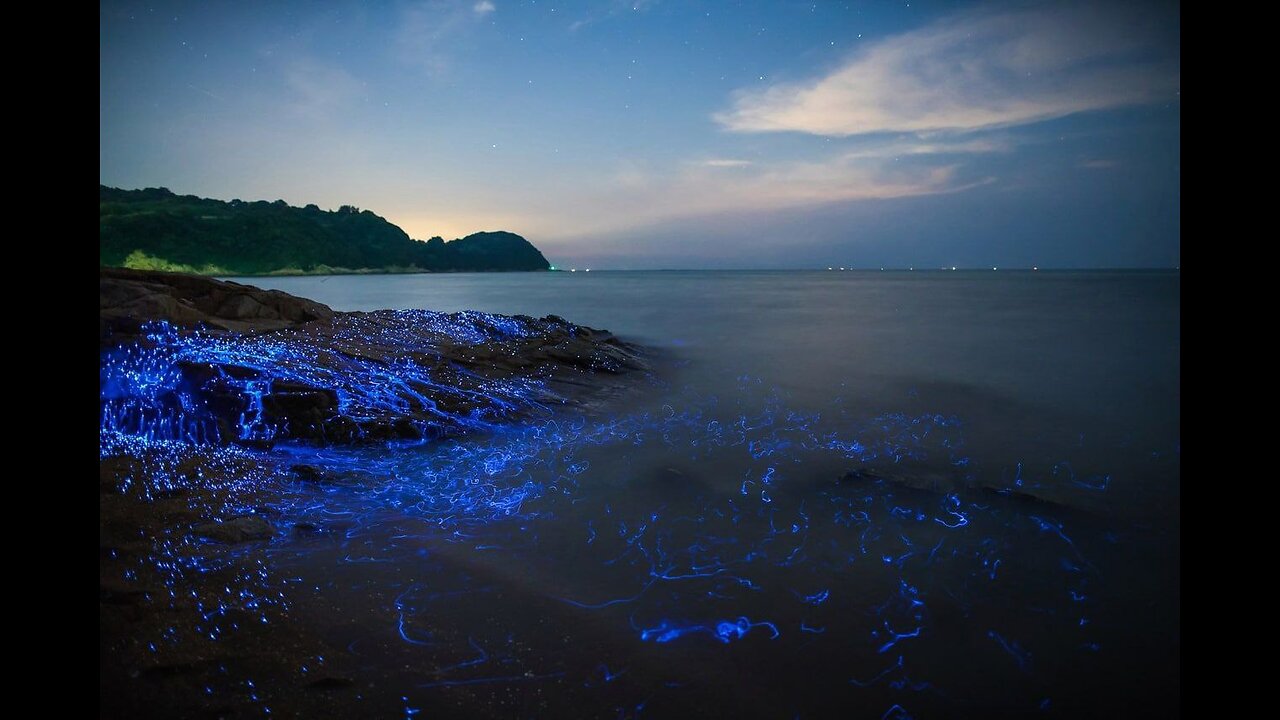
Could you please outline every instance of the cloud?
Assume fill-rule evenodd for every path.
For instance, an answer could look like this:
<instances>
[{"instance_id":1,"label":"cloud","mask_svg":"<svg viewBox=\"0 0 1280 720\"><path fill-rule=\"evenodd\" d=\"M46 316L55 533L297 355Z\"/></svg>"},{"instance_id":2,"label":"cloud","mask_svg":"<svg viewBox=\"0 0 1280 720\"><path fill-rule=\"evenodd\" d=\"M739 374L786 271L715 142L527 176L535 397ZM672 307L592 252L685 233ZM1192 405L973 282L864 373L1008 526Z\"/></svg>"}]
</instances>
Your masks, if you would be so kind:
<instances>
[{"instance_id":1,"label":"cloud","mask_svg":"<svg viewBox=\"0 0 1280 720\"><path fill-rule=\"evenodd\" d=\"M291 94L291 105L298 112L309 115L319 115L336 108L357 97L363 88L363 84L350 73L339 67L306 57L302 57L287 64L282 71L284 81Z\"/></svg>"},{"instance_id":2,"label":"cloud","mask_svg":"<svg viewBox=\"0 0 1280 720\"><path fill-rule=\"evenodd\" d=\"M597 6L584 17L574 21L568 25L568 31L572 33L599 20L629 16L633 13L644 13L657 5L660 0L613 0L609 4Z\"/></svg>"},{"instance_id":3,"label":"cloud","mask_svg":"<svg viewBox=\"0 0 1280 720\"><path fill-rule=\"evenodd\" d=\"M838 150L824 146L817 154L801 159L758 157L749 159L702 154L672 162L638 158L621 159L586 183L542 184L536 188L505 190L499 203L508 211L521 213L524 229L533 234L566 237L564 218L573 217L573 237L599 236L667 222L698 218L735 217L745 212L768 212L854 202L957 193L996 181L991 175L967 166L967 160L975 155L1012 152L1018 145L1004 134L986 133L977 137L920 139L912 135L842 141Z\"/></svg>"},{"instance_id":4,"label":"cloud","mask_svg":"<svg viewBox=\"0 0 1280 720\"><path fill-rule=\"evenodd\" d=\"M1175 40L1169 42L1166 31L1132 6L1106 7L1074 4L1006 12L966 12L874 43L823 77L737 93L730 109L713 116L726 129L737 132L793 131L828 136L847 136L883 132L971 131L1037 122L1081 112L1144 104L1174 98L1179 82Z\"/></svg>"},{"instance_id":5,"label":"cloud","mask_svg":"<svg viewBox=\"0 0 1280 720\"><path fill-rule=\"evenodd\" d=\"M507 198L515 207L529 206L526 228L535 233L563 231L563 217L575 217L574 235L609 233L672 219L816 206L838 202L875 200L957 192L991 182L991 178L965 173L959 163L899 162L888 156L872 158L854 150L831 157L800 161L765 162L715 158L690 160L671 167L630 160L620 162L612 173L602 177L587 191L578 186L554 192L555 198Z\"/></svg>"},{"instance_id":6,"label":"cloud","mask_svg":"<svg viewBox=\"0 0 1280 720\"><path fill-rule=\"evenodd\" d=\"M1118 165L1117 161L1106 159L1091 159L1082 161L1077 165L1081 168L1088 169L1107 169L1112 168Z\"/></svg>"},{"instance_id":7,"label":"cloud","mask_svg":"<svg viewBox=\"0 0 1280 720\"><path fill-rule=\"evenodd\" d=\"M701 165L708 167L743 167L752 165L753 161L737 159L706 159L695 163Z\"/></svg>"},{"instance_id":8,"label":"cloud","mask_svg":"<svg viewBox=\"0 0 1280 720\"><path fill-rule=\"evenodd\" d=\"M204 88L196 86L192 84L188 84L187 87L193 90L195 90L205 95L210 98L220 102L224 101L223 97Z\"/></svg>"},{"instance_id":9,"label":"cloud","mask_svg":"<svg viewBox=\"0 0 1280 720\"><path fill-rule=\"evenodd\" d=\"M404 6L401 12L394 42L396 52L402 62L419 68L429 75L436 76L447 74L452 66L453 53L458 47L460 39L469 31L477 27L483 19L496 11L496 6L489 0L422 0Z\"/></svg>"},{"instance_id":10,"label":"cloud","mask_svg":"<svg viewBox=\"0 0 1280 720\"><path fill-rule=\"evenodd\" d=\"M845 160L874 159L894 159L904 157L967 155L1011 152L1017 146L1013 139L1008 137L988 137L964 139L957 139L953 137L935 137L924 139L914 135L907 135L861 143L857 147L842 154Z\"/></svg>"},{"instance_id":11,"label":"cloud","mask_svg":"<svg viewBox=\"0 0 1280 720\"><path fill-rule=\"evenodd\" d=\"M662 219L742 211L781 209L841 202L885 199L957 192L992 182L992 178L963 172L962 157L977 154L1011 152L1015 143L1004 137L922 141L912 135L868 142L822 157L805 160L765 161L715 157L690 159L675 167L657 166L630 160L620 162L614 172L586 194L583 208L562 209L588 224L588 217L600 218L591 230L611 230Z\"/></svg>"},{"instance_id":12,"label":"cloud","mask_svg":"<svg viewBox=\"0 0 1280 720\"><path fill-rule=\"evenodd\" d=\"M868 163L856 153L847 153L830 159L779 163L744 172L724 173L724 166L697 168L685 173L676 183L668 205L686 213L707 213L755 208L781 208L841 201L880 199L957 191L972 184L958 182L957 165L925 165L903 168L887 163Z\"/></svg>"}]
</instances>

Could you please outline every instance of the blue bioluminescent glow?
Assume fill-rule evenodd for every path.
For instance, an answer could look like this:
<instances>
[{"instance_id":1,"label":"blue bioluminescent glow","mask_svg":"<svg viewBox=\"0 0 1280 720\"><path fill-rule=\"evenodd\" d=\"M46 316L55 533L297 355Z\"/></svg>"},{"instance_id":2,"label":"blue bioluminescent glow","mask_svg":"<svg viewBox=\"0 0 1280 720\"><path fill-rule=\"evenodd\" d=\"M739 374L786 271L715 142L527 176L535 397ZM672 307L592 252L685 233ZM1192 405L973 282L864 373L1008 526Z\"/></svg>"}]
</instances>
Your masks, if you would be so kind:
<instances>
[{"instance_id":1,"label":"blue bioluminescent glow","mask_svg":"<svg viewBox=\"0 0 1280 720\"><path fill-rule=\"evenodd\" d=\"M516 354L507 344L574 328L554 321L506 317L473 312L446 314L420 310L343 314L325 334L290 329L255 335L231 335L179 330L162 321L149 324L138 342L110 350L101 358L101 429L141 437L199 443L270 441L286 437L327 438L335 418L346 420L358 437L373 423L403 423L414 429L411 437L432 437L472 430L486 430L521 413L546 410L544 403L557 399L534 369L505 377L484 377L448 357L466 357L465 349L485 347L485 352ZM325 412L305 420L317 427L289 427L287 412L272 412L263 403L269 395L279 404L310 393ZM593 367L616 371L606 356L591 361ZM220 427L219 418L235 417L231 427Z\"/></svg>"},{"instance_id":2,"label":"blue bioluminescent glow","mask_svg":"<svg viewBox=\"0 0 1280 720\"><path fill-rule=\"evenodd\" d=\"M416 670L404 707L425 707L422 697L457 687L566 682L593 691L642 683L631 653L744 652L767 645L791 658L840 657L836 667L813 667L814 682L866 689L892 705L889 716L967 691L947 682L937 662L948 633L965 632L977 651L1007 657L1009 687L1038 693L1030 646L1041 656L1045 635L1068 634L1071 649L1056 647L1054 661L1085 661L1103 652L1096 619L1108 611L1093 599L1103 578L1088 554L1117 536L1063 517L1050 503L1032 504L975 483L982 469L969 462L962 420L943 414L795 412L780 394L745 393L732 401L687 394L656 409L615 416L539 408L545 389L536 378L494 381L414 362L385 363L354 355L318 360L323 350L294 336L215 336L157 327L143 342L103 355L101 457L120 466L113 491L132 502L151 504L182 496L199 519L269 518L275 533L237 549L203 538L192 523L159 535L151 552L134 559L121 583L159 582L169 596L148 598L175 613L195 610L199 634L172 633L144 639L158 656L191 643L220 643L253 625L271 625L288 616L292 597L318 592L333 567L377 589L378 629L349 643L348 653L381 652ZM430 443L323 445L288 440L291 430L273 423L269 406L279 385L334 389L335 412L355 422L429 408L427 389L440 372L473 384L430 397L485 398L471 412L430 414L435 433ZM474 606L492 614L500 594L518 592L571 651L571 659L549 664L529 653L552 630L518 622L509 627L457 623ZM421 315L410 318L459 342L488 342L538 331L537 321ZM656 449L702 470L654 481L628 459L639 448ZM1014 477L1025 494L1054 479L1056 466L1021 463ZM678 690L687 680L674 668L668 685L638 688L626 712L645 707L654 692ZM926 484L913 482L912 469L927 461L953 474ZM233 401L238 421L225 428L207 403ZM216 577L222 591L193 597L197 577ZM610 640L602 645L576 639L580 625ZM371 316L359 332L395 334ZM322 547L331 566L305 559ZM1089 483L1080 494L1107 491L1104 483ZM956 618L981 617L958 630Z\"/></svg>"},{"instance_id":3,"label":"blue bioluminescent glow","mask_svg":"<svg viewBox=\"0 0 1280 720\"><path fill-rule=\"evenodd\" d=\"M775 624L766 621L752 622L747 617L740 617L735 620L725 620L710 624L683 624L663 619L656 627L641 629L639 638L644 641L651 640L658 643L667 643L686 635L703 633L723 643L744 638L753 628L760 627L767 628L771 633L770 639L777 639L780 634Z\"/></svg>"}]
</instances>

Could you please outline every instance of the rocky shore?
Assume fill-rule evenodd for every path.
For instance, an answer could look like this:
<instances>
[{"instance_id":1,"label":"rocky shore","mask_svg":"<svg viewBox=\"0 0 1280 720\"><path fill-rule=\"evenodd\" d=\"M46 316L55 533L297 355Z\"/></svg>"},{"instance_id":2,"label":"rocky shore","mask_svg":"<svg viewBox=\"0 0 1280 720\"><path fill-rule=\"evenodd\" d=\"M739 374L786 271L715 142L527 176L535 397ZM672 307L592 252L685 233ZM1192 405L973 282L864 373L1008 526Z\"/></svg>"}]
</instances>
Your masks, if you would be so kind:
<instances>
[{"instance_id":1,"label":"rocky shore","mask_svg":"<svg viewBox=\"0 0 1280 720\"><path fill-rule=\"evenodd\" d=\"M182 274L102 269L100 281L103 427L172 440L199 439L259 446L283 439L345 444L374 441L430 439L484 427L582 400L617 386L616 377L646 367L639 349L604 331L575 325L557 317L501 316L475 312L443 313L415 310L338 313L320 303L247 285Z\"/></svg>"},{"instance_id":2,"label":"rocky shore","mask_svg":"<svg viewBox=\"0 0 1280 720\"><path fill-rule=\"evenodd\" d=\"M280 509L313 502L331 489L378 492L377 474L325 464L324 448L394 447L398 444L467 443L469 437L603 401L647 374L644 352L607 332L575 325L560 318L418 311L339 312L309 300L236 283L180 274L103 269L100 276L100 693L102 717L258 717L268 707L278 716L328 716L335 692L360 697L355 668L346 668L304 624L290 621L288 584L245 555L269 545L335 537L341 527ZM271 688L256 687L249 677L270 681ZM462 497L470 480L456 479Z\"/></svg>"}]
</instances>

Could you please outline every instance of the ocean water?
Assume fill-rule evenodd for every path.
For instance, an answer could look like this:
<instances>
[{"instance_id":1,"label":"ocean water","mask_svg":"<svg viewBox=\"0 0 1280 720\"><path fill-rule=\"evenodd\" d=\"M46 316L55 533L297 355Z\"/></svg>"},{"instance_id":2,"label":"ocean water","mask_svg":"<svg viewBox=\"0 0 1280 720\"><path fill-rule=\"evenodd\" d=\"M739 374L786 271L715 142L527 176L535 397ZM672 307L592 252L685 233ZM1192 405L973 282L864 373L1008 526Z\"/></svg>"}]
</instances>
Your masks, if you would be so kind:
<instances>
[{"instance_id":1,"label":"ocean water","mask_svg":"<svg viewBox=\"0 0 1280 720\"><path fill-rule=\"evenodd\" d=\"M1177 715L1179 678L1180 280L1173 272L706 272L682 271L247 278L239 281L310 297L343 311L401 308L560 316L653 348L655 371L634 390L582 414L551 414L510 432L438 446L295 451L311 462L371 469L391 480L374 487L305 493L281 501L285 513L325 527L313 537L272 544L268 564L281 575L299 579L291 596L290 621L308 627L366 691L339 696L335 706L376 715L570 717L859 717Z\"/></svg>"},{"instance_id":2,"label":"ocean water","mask_svg":"<svg viewBox=\"0 0 1280 720\"><path fill-rule=\"evenodd\" d=\"M598 272L246 278L238 280L315 299L342 311L402 308L560 316L670 353L684 363L674 384L721 397L741 394L739 378L749 378L786 395L791 407L815 409L839 395L844 410L872 412L919 408L961 415L966 421L970 443L983 442L983 462L1005 464L1037 458L1072 457L1116 478L1102 505L1111 510L1138 513L1176 509L1178 478L1148 477L1143 451L1170 453L1179 440L1179 275L1175 272L896 272L884 271ZM1130 486L1142 494L1132 507L1116 507L1113 491Z\"/></svg>"}]
</instances>

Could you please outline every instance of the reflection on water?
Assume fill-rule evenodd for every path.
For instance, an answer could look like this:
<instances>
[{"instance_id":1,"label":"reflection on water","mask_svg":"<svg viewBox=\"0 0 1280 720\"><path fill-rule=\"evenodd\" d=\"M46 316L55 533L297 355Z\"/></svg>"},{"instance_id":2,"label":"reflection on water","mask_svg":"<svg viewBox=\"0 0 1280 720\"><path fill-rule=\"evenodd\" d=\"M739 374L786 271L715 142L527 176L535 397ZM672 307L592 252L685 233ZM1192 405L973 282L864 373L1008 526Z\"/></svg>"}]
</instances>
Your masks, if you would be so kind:
<instances>
[{"instance_id":1,"label":"reflection on water","mask_svg":"<svg viewBox=\"0 0 1280 720\"><path fill-rule=\"evenodd\" d=\"M593 273L588 283L562 275L365 277L260 281L349 310L388 305L555 315L644 337L667 350L676 362L601 412L550 417L447 443L350 449L278 448L251 482L270 491L252 498L286 533L240 552L229 567L204 569L194 543L150 556L178 573L222 573L229 599L200 626L208 637L158 637L158 646L232 642L247 617L305 628L309 638L296 676L257 677L251 695L233 667L209 691L256 707L288 707L306 675L340 676L323 700L334 712L377 715L663 717L692 715L768 717L1111 714L1177 708L1178 650L1178 283L1176 275L893 276L786 273ZM195 449L166 444L174 466L125 493L154 494L192 478L177 469ZM328 482L304 482L280 467L321 468ZM106 434L105 450L130 441Z\"/></svg>"}]
</instances>

